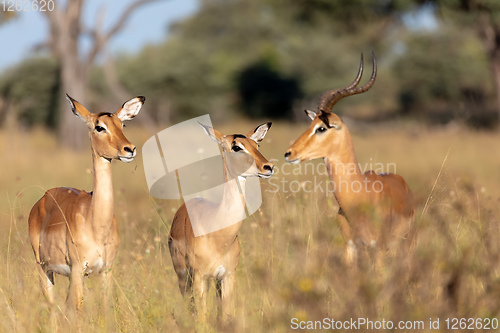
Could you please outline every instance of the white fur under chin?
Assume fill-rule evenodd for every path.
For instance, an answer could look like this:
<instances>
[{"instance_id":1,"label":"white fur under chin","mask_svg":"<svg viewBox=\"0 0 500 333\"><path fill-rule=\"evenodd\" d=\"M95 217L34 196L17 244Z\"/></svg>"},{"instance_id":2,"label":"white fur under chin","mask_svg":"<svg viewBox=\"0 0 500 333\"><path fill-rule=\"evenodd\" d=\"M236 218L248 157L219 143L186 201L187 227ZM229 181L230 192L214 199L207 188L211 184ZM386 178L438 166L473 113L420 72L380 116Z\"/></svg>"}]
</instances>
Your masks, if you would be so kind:
<instances>
[{"instance_id":1,"label":"white fur under chin","mask_svg":"<svg viewBox=\"0 0 500 333\"><path fill-rule=\"evenodd\" d=\"M129 163L133 161L134 159L134 157L124 157L120 156L119 158L122 162Z\"/></svg>"},{"instance_id":2,"label":"white fur under chin","mask_svg":"<svg viewBox=\"0 0 500 333\"><path fill-rule=\"evenodd\" d=\"M286 157L287 162L288 162L292 164L298 164L300 163L300 159L290 160L287 158Z\"/></svg>"}]
</instances>

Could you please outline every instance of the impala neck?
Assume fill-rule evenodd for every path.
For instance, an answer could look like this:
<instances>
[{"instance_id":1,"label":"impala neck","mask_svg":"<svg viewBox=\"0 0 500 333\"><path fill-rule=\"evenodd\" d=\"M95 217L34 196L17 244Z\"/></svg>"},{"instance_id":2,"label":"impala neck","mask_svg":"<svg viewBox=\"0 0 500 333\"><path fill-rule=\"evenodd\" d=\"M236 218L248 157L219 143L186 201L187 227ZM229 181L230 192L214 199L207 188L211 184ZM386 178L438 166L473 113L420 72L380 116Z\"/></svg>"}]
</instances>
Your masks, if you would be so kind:
<instances>
[{"instance_id":1,"label":"impala neck","mask_svg":"<svg viewBox=\"0 0 500 333\"><path fill-rule=\"evenodd\" d=\"M359 167L351 137L347 129L344 129L347 131L341 147L337 147L334 152L330 152L326 158L325 156L325 163L331 181L334 182L335 189L334 193L335 197L341 208L345 211L349 211L349 207L354 207L358 205L358 201L362 200L362 195L365 184L363 181L364 177Z\"/></svg>"},{"instance_id":2,"label":"impala neck","mask_svg":"<svg viewBox=\"0 0 500 333\"><path fill-rule=\"evenodd\" d=\"M93 166L94 173L93 184L93 193L91 201L91 221L94 237L98 241L103 244L105 243L112 225L114 204L111 167L111 160L98 156L92 148Z\"/></svg>"},{"instance_id":3,"label":"impala neck","mask_svg":"<svg viewBox=\"0 0 500 333\"><path fill-rule=\"evenodd\" d=\"M231 177L228 167L223 153L223 161L225 181L223 188L223 193L221 202L218 208L218 215L231 220L236 220L237 222L221 230L222 235L229 244L235 239L245 216L245 201L242 193L245 193L245 186L246 178L242 177Z\"/></svg>"}]
</instances>

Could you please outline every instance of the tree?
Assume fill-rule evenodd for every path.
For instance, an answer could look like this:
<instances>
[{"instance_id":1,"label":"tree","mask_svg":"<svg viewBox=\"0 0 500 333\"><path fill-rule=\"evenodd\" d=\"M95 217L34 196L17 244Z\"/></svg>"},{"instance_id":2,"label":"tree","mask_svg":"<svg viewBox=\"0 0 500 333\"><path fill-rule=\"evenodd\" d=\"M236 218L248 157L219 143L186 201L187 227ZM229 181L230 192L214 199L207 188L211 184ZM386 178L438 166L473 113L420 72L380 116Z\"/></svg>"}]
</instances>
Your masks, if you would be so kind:
<instances>
[{"instance_id":1,"label":"tree","mask_svg":"<svg viewBox=\"0 0 500 333\"><path fill-rule=\"evenodd\" d=\"M14 11L0 11L0 25L12 19L12 18L16 17L16 12Z\"/></svg>"},{"instance_id":2,"label":"tree","mask_svg":"<svg viewBox=\"0 0 500 333\"><path fill-rule=\"evenodd\" d=\"M101 53L108 42L123 29L127 21L135 10L144 5L159 0L135 0L124 10L118 20L107 31L103 31L101 27L103 19L102 15L96 19L96 26L90 28L83 26L81 18L85 0L68 0L64 6L57 2L54 10L43 12L50 25L50 38L48 42L48 47L60 64L61 93L59 106L65 111L60 112L61 117L58 134L62 143L73 148L82 148L85 141L85 130L71 113L67 112L67 104L64 100L64 92L69 94L85 105L86 99L86 89L89 78L89 72L97 57ZM83 35L89 35L92 41L89 53L81 55L80 42Z\"/></svg>"},{"instance_id":3,"label":"tree","mask_svg":"<svg viewBox=\"0 0 500 333\"><path fill-rule=\"evenodd\" d=\"M117 60L121 82L127 85L151 87L155 100L168 99L179 118L202 114L210 111L213 116L226 117L237 106L248 115L250 110L253 115L274 116L265 110L274 110L275 115L290 117L291 102L280 104L284 109L263 108L267 101L262 101L266 93L256 84L237 90L243 74L260 64L271 64L272 73L268 78L294 79L304 94L299 94L295 86L290 85L278 91L281 100L314 97L326 89L343 86L355 76L361 50L367 52L374 48L381 54L383 35L405 7L409 0L306 0L203 0L196 14L172 26L169 38L163 45L148 47L136 57ZM371 97L360 96L355 102ZM245 98L251 94L256 98ZM256 87L254 92L247 90Z\"/></svg>"},{"instance_id":4,"label":"tree","mask_svg":"<svg viewBox=\"0 0 500 333\"><path fill-rule=\"evenodd\" d=\"M285 111L291 111L294 99L301 97L301 93L297 78L284 77L275 71L268 62L261 61L251 65L242 71L237 80L237 86L240 97L241 95L242 108L250 117L261 118L265 117L280 118L286 118L290 115Z\"/></svg>"},{"instance_id":5,"label":"tree","mask_svg":"<svg viewBox=\"0 0 500 333\"><path fill-rule=\"evenodd\" d=\"M498 117L499 125L500 123L500 1L496 0L434 0L443 18L452 22L465 29L472 29L484 45L492 69L493 77L496 86L496 90Z\"/></svg>"},{"instance_id":6,"label":"tree","mask_svg":"<svg viewBox=\"0 0 500 333\"><path fill-rule=\"evenodd\" d=\"M36 125L43 125L51 128L55 128L57 124L57 110L58 98L60 93L59 80L59 65L55 59L51 58L40 57L28 59L19 64L2 75L0 82L0 99L5 101L3 107L0 106L0 125L4 125L6 121L8 126L18 122L25 127L30 127Z\"/></svg>"},{"instance_id":7,"label":"tree","mask_svg":"<svg viewBox=\"0 0 500 333\"><path fill-rule=\"evenodd\" d=\"M438 122L445 123L458 117L472 125L480 118L486 119L487 114L487 97L492 95L492 81L483 79L488 76L488 62L480 43L470 31L459 31L442 26L439 31L415 33L404 39L406 51L392 65L393 75L397 83L402 112L424 120L429 120L434 123Z\"/></svg>"}]
</instances>

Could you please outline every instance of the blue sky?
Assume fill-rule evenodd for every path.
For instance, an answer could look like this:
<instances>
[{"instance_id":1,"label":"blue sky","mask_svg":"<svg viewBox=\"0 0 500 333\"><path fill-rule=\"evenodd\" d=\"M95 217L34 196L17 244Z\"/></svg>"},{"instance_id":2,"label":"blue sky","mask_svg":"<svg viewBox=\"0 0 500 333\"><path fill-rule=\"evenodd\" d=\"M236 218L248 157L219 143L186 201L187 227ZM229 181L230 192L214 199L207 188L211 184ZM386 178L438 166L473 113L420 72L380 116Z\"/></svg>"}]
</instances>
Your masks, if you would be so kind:
<instances>
[{"instance_id":1,"label":"blue sky","mask_svg":"<svg viewBox=\"0 0 500 333\"><path fill-rule=\"evenodd\" d=\"M134 53L140 50L144 45L160 42L166 37L169 24L193 14L198 8L198 0L163 0L142 6L130 18L124 29L112 39L109 48L114 55L121 52ZM47 40L48 32L48 25L41 13L33 12L21 12L18 17L0 26L0 41L3 50L0 54L0 72L8 67L19 62L33 54L33 48ZM93 26L99 10L105 10L104 28L111 26L121 14L123 9L134 0L87 0L84 8L83 21L89 26ZM84 51L88 45L84 39L81 44Z\"/></svg>"},{"instance_id":2,"label":"blue sky","mask_svg":"<svg viewBox=\"0 0 500 333\"><path fill-rule=\"evenodd\" d=\"M403 15L403 21L406 26L410 29L414 31L426 31L424 30L431 31L435 30L440 26L435 13L436 9L431 3L426 5L422 6L419 10Z\"/></svg>"},{"instance_id":3,"label":"blue sky","mask_svg":"<svg viewBox=\"0 0 500 333\"><path fill-rule=\"evenodd\" d=\"M171 23L191 15L199 8L199 0L161 0L143 6L132 15L124 29L112 39L108 49L115 55L121 53L135 53L141 50L145 45L160 42L166 38L168 31L168 27ZM0 41L3 50L0 54L0 73L10 66L17 63L34 54L33 50L35 46L44 42L48 36L48 24L41 13L33 12L21 12L16 18L0 26ZM100 10L104 11L105 15L104 24L105 29L114 24L126 6L134 0L87 0L84 8L83 21L88 26L93 26ZM438 26L433 6L424 6L421 10L403 16L404 23L412 30L435 30ZM89 42L84 39L82 43L82 51L88 50ZM67 0L55 0L56 2L64 4Z\"/></svg>"}]
</instances>

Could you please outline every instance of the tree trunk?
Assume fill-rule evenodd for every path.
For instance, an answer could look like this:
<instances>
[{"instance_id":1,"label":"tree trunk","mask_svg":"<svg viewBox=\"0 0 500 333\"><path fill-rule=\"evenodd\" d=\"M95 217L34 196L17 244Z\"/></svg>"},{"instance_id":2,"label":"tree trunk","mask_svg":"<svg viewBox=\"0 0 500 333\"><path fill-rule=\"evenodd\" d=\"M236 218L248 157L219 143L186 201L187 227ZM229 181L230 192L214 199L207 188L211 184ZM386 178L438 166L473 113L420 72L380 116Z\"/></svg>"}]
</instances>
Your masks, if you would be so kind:
<instances>
[{"instance_id":1,"label":"tree trunk","mask_svg":"<svg viewBox=\"0 0 500 333\"><path fill-rule=\"evenodd\" d=\"M67 2L65 7L58 4L55 10L50 12L45 12L50 28L50 46L55 57L59 60L61 68L60 76L61 82L61 93L59 107L58 140L60 144L69 148L81 150L85 145L88 140L87 129L85 125L72 113L65 98L66 92L85 106L86 68L86 63L81 63L79 51L79 41L82 31L80 17L84 0L72 0Z\"/></svg>"},{"instance_id":2,"label":"tree trunk","mask_svg":"<svg viewBox=\"0 0 500 333\"><path fill-rule=\"evenodd\" d=\"M498 129L500 132L500 48L497 53L498 53L498 56L493 56L491 59L492 67L493 71L493 75L495 83L496 91L497 106L498 120L497 118L498 124Z\"/></svg>"},{"instance_id":3,"label":"tree trunk","mask_svg":"<svg viewBox=\"0 0 500 333\"><path fill-rule=\"evenodd\" d=\"M66 93L86 107L86 75L79 70L78 59L67 55L62 61L61 75L62 83L62 93L60 96L61 100L59 105L60 119L58 134L60 143L65 146L74 149L81 150L87 146L88 138L88 130L85 124L78 118L74 115L70 108L65 96Z\"/></svg>"},{"instance_id":4,"label":"tree trunk","mask_svg":"<svg viewBox=\"0 0 500 333\"><path fill-rule=\"evenodd\" d=\"M60 100L60 109L58 129L58 136L61 144L72 149L81 149L87 146L88 138L86 126L69 110L68 104L65 100L66 93L77 100L82 104L86 106L86 90L88 75L96 57L101 51L105 44L115 35L122 30L126 22L135 10L141 6L159 0L135 0L128 5L114 25L105 33L100 30L103 20L103 16L98 17L96 26L92 29L82 27L81 20L82 9L86 0L67 0L65 6L58 3L55 10L44 12L45 16L49 20L50 32L50 38L49 45L56 58L61 62L61 80L62 92ZM84 33L90 35L93 40L91 49L86 56L82 57L79 51L79 40Z\"/></svg>"}]
</instances>

